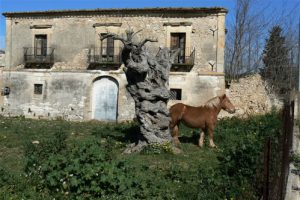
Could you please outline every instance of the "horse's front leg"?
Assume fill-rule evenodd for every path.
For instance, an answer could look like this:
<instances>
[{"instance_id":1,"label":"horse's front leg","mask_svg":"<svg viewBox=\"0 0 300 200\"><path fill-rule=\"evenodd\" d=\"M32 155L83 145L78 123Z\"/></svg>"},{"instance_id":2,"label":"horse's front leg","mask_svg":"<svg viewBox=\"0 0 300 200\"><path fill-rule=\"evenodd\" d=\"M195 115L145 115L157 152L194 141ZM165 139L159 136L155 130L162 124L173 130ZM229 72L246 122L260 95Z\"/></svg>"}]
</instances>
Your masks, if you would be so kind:
<instances>
[{"instance_id":1,"label":"horse's front leg","mask_svg":"<svg viewBox=\"0 0 300 200\"><path fill-rule=\"evenodd\" d=\"M213 148L217 148L217 147L214 142L213 140L214 136L214 129L212 128L208 128L209 138L210 147Z\"/></svg>"},{"instance_id":2,"label":"horse's front leg","mask_svg":"<svg viewBox=\"0 0 300 200\"><path fill-rule=\"evenodd\" d=\"M204 140L205 134L203 130L201 130L200 135L199 141L198 144L200 147L203 147L204 143Z\"/></svg>"},{"instance_id":3,"label":"horse's front leg","mask_svg":"<svg viewBox=\"0 0 300 200\"><path fill-rule=\"evenodd\" d=\"M178 125L176 125L173 127L172 134L173 141L176 145L180 144L179 137L178 139L179 133L179 129Z\"/></svg>"}]
</instances>

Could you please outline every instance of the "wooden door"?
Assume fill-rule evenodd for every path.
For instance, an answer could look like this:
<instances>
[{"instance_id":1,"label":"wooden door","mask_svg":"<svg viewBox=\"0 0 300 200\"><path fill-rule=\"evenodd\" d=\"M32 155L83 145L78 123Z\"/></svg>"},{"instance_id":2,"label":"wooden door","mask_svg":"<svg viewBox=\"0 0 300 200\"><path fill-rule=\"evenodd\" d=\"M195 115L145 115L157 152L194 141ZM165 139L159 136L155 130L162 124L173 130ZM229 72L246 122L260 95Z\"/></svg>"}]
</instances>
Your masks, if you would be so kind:
<instances>
[{"instance_id":1,"label":"wooden door","mask_svg":"<svg viewBox=\"0 0 300 200\"><path fill-rule=\"evenodd\" d=\"M112 62L114 57L114 39L111 37L109 37L105 39L101 42L101 54L103 60L104 58L104 61L108 61ZM100 35L104 35L106 34L102 34Z\"/></svg>"},{"instance_id":2,"label":"wooden door","mask_svg":"<svg viewBox=\"0 0 300 200\"><path fill-rule=\"evenodd\" d=\"M46 56L47 54L47 35L35 35L35 45L34 52L35 56Z\"/></svg>"},{"instance_id":3,"label":"wooden door","mask_svg":"<svg viewBox=\"0 0 300 200\"><path fill-rule=\"evenodd\" d=\"M93 83L92 98L92 118L97 120L104 121L116 121L117 119L117 110L118 90L118 86L116 82L116 81L111 78L107 77L103 77Z\"/></svg>"}]
</instances>

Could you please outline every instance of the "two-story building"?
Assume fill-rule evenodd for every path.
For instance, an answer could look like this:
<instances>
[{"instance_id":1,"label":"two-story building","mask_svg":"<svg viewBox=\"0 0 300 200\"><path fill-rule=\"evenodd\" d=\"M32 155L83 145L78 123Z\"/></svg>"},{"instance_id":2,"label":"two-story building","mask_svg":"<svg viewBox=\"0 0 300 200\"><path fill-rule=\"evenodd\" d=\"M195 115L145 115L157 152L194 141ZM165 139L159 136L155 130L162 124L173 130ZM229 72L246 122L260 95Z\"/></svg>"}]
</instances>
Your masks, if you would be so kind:
<instances>
[{"instance_id":1,"label":"two-story building","mask_svg":"<svg viewBox=\"0 0 300 200\"><path fill-rule=\"evenodd\" d=\"M182 102L192 105L199 105L217 95L225 92L224 68L225 28L225 18L227 10L223 8L143 8L141 9L106 9L21 12L8 12L3 14L6 18L6 62L2 72L2 96L0 96L0 115L19 116L42 118L55 118L59 117L72 120L87 120L94 119L108 121L122 121L132 119L135 115L133 101L130 95L126 90L127 83L120 57L122 44L109 38L101 41L99 36L108 32L122 35L129 27L137 31L142 30L136 35L136 39L151 38L157 38L158 43L147 43L150 52L155 56L161 46L172 48L180 48L181 50L171 69L169 86L171 94L170 104L177 102Z\"/></svg>"}]
</instances>

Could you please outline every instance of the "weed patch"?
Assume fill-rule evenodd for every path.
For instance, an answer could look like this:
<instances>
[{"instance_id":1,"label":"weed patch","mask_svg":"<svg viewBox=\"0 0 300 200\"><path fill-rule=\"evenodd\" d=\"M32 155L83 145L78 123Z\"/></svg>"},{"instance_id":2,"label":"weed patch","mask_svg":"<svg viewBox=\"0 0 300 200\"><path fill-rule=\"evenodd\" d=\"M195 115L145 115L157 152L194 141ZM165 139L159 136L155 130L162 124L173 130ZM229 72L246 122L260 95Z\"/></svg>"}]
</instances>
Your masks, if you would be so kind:
<instances>
[{"instance_id":1,"label":"weed patch","mask_svg":"<svg viewBox=\"0 0 300 200\"><path fill-rule=\"evenodd\" d=\"M271 113L266 115L243 119L233 118L220 120L215 131L215 140L219 147L218 150L205 147L200 149L195 143L199 136L199 131L182 126L180 128L182 142L180 146L182 153L178 155L171 154L171 144L159 145L150 145L139 154L122 155L124 148L134 140L134 136L138 128L135 123L115 124L107 124L92 122L79 123L75 122L16 119L0 118L0 143L8 156L4 159L0 156L0 198L5 199L107 199L205 199L260 199L262 190L262 170L264 143L266 138L270 136L272 145L271 180L275 180L278 175L280 163L281 123L277 113ZM17 149L20 157L13 156ZM39 141L33 144L32 141Z\"/></svg>"}]
</instances>

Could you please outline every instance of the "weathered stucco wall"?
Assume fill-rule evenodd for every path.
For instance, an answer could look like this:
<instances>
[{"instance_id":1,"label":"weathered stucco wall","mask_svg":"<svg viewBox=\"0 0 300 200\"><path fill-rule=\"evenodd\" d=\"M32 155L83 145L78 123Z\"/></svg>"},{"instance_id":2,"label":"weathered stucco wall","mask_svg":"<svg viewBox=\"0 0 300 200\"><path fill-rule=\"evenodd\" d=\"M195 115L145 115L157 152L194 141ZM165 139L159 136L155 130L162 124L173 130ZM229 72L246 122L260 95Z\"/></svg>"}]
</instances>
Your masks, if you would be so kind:
<instances>
[{"instance_id":1,"label":"weathered stucco wall","mask_svg":"<svg viewBox=\"0 0 300 200\"><path fill-rule=\"evenodd\" d=\"M214 71L223 72L224 56L225 30L225 13L184 16L163 16L158 14L144 13L137 15L124 15L120 14L108 15L87 16L35 17L11 18L6 18L6 41L8 54L6 60L7 67L14 67L23 64L23 59L24 47L34 47L34 34L46 34L48 41L47 46L55 48L54 55L55 62L64 62L66 68L74 67L85 69L87 68L87 49L94 47L100 47L99 37L99 33L114 32L119 34L124 33L129 27L133 27L136 31L141 29L144 30L137 35L137 39L142 39L147 37L159 39L157 43L148 44L153 52L157 53L159 46L170 47L170 33L182 32L186 34L186 55L189 56L189 51L195 48L196 52L195 61L195 65L192 70L196 72L203 71ZM106 26L95 26L96 23L107 24ZM46 28L34 27L43 25L50 25ZM109 24L120 23L119 27ZM175 25L181 22L187 23L183 25Z\"/></svg>"},{"instance_id":2,"label":"weathered stucco wall","mask_svg":"<svg viewBox=\"0 0 300 200\"><path fill-rule=\"evenodd\" d=\"M0 49L0 67L4 67L5 65L5 54L3 51L2 53Z\"/></svg>"},{"instance_id":3,"label":"weathered stucco wall","mask_svg":"<svg viewBox=\"0 0 300 200\"><path fill-rule=\"evenodd\" d=\"M2 96L3 102L0 111L0 115L11 116L23 116L31 118L61 118L71 120L88 120L92 119L92 112L91 108L92 100L91 98L93 81L100 77L109 76L116 80L119 86L117 120L120 121L132 120L135 116L134 103L130 95L126 89L126 79L124 73L120 71L115 73L103 72L71 72L67 73L63 72L46 72L35 70L13 72L7 71L3 72L3 77L7 86L11 89L10 96ZM183 102L197 106L202 104L210 98L220 94L224 91L222 85L225 77L221 76L200 75L196 73L188 73L182 74L178 73L172 75L170 79L170 87L175 88L182 88L182 101L172 100L169 105L179 102ZM43 84L43 91L42 95L34 94L34 84Z\"/></svg>"},{"instance_id":4,"label":"weathered stucco wall","mask_svg":"<svg viewBox=\"0 0 300 200\"><path fill-rule=\"evenodd\" d=\"M35 118L61 118L73 120L87 120L91 119L91 97L93 81L97 78L107 76L107 72L88 73L90 72L83 73L73 72L75 73L53 72L47 72L49 73L35 71L19 72L6 72L3 73L4 79L11 90L10 96L5 96L1 111L2 115L18 116L18 115ZM118 103L120 105L118 120L122 121L132 119L134 113L127 111L135 109L131 101L131 97L127 93L125 86L125 77L123 73L115 73L108 75L115 79L119 84L119 94ZM43 91L42 95L34 94L34 84L43 84Z\"/></svg>"},{"instance_id":5,"label":"weathered stucco wall","mask_svg":"<svg viewBox=\"0 0 300 200\"><path fill-rule=\"evenodd\" d=\"M216 74L212 75L207 73L172 73L169 80L169 84L170 88L178 88L182 89L182 100L170 100L169 105L170 106L176 103L183 102L188 105L197 106L203 105L206 101L214 97L225 93L224 86L225 82L223 74Z\"/></svg>"},{"instance_id":6,"label":"weathered stucco wall","mask_svg":"<svg viewBox=\"0 0 300 200\"><path fill-rule=\"evenodd\" d=\"M88 70L88 55L91 48L100 48L101 44L98 34L109 32L121 35L130 27L137 31L143 29L136 36L137 41L147 38L157 38L158 43L147 43L150 52L155 56L161 46L170 47L171 33L186 33L186 57L195 48L195 62L191 72L171 72L169 88L181 89L182 95L181 100L171 100L169 105L179 102L197 106L211 98L225 92L224 69L225 17L226 10L212 11L206 8L204 12L184 12L176 13L151 10L146 12L140 11L133 13L121 10L117 12L81 12L58 12L53 14L41 13L6 14L6 65L2 73L2 87L7 86L11 89L11 94L0 98L0 115L22 116L37 118L61 118L73 120L92 120L92 109L93 81L100 77L105 76L113 78L118 85L117 120L121 121L134 119L135 114L133 102L126 88L127 82L121 65L118 70ZM49 69L24 69L24 47L33 47L35 35L39 34L47 35L47 47L55 48L54 53L54 65ZM43 84L43 95L34 94L34 84ZM123 47L119 42L115 42L115 47Z\"/></svg>"}]
</instances>

